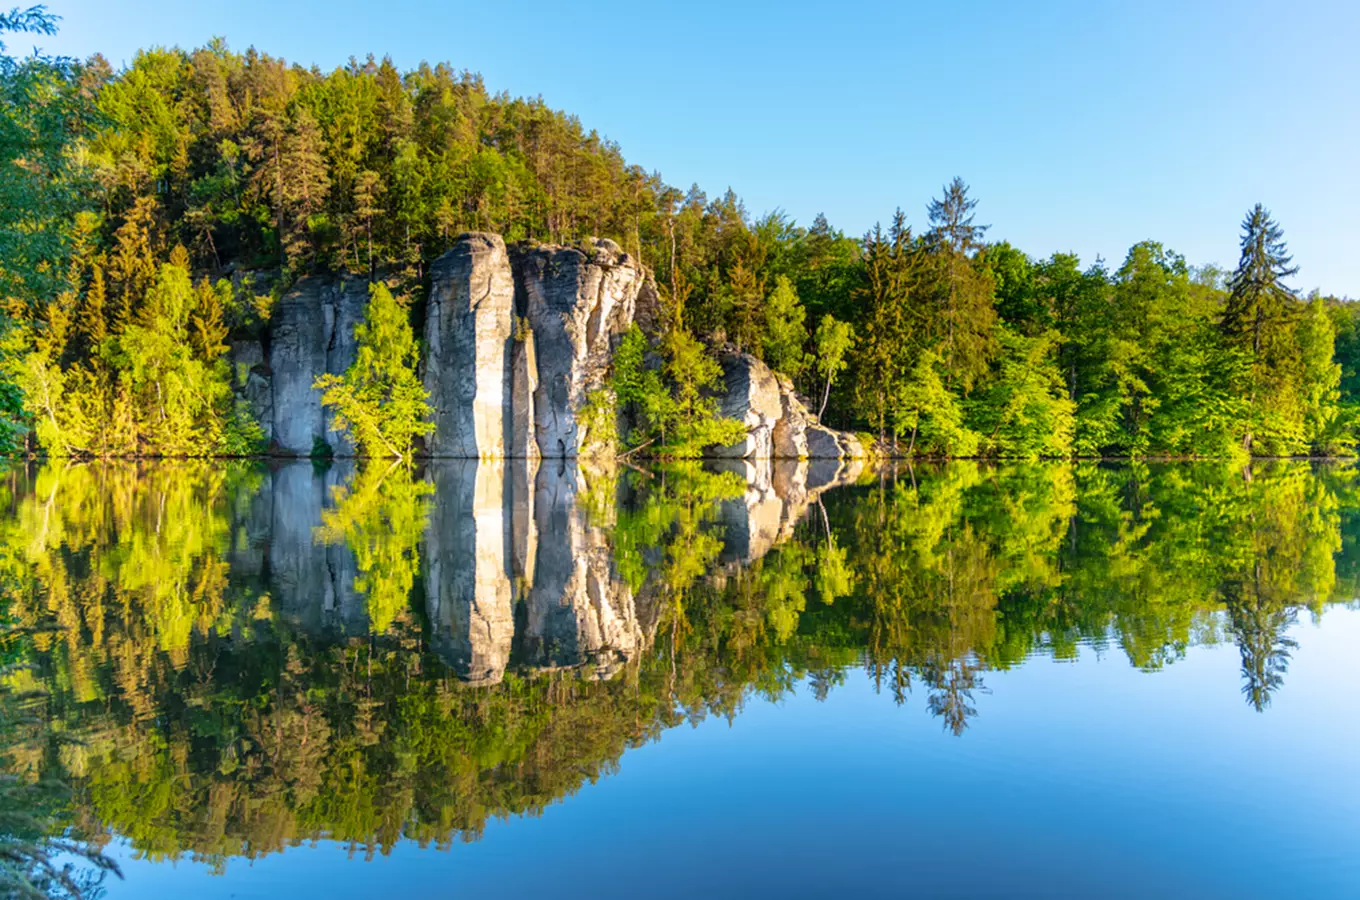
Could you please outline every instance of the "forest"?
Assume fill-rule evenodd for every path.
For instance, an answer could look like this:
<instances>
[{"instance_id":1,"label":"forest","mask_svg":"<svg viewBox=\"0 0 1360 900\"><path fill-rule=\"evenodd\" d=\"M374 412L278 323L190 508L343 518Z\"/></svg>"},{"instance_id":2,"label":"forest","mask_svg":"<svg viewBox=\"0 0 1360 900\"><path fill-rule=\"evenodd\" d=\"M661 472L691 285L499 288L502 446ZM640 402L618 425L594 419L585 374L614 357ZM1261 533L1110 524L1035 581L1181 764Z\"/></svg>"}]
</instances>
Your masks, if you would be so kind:
<instances>
[{"instance_id":1,"label":"forest","mask_svg":"<svg viewBox=\"0 0 1360 900\"><path fill-rule=\"evenodd\" d=\"M712 348L733 344L793 378L828 424L871 434L885 453L934 457L1349 455L1355 443L1360 395L1360 327L1355 304L1333 297L1299 295L1282 228L1259 203L1242 222L1240 261L1232 271L1196 266L1154 240L1135 244L1117 266L1060 252L1037 256L993 237L963 179L955 179L913 219L900 208L863 236L846 235L820 216L803 226L777 210L755 217L734 194L672 187L573 116L528 99L493 93L477 75L442 64L401 72L387 59L356 59L330 72L214 41L194 50L148 48L119 72L101 58L0 57L0 302L0 448L74 455L189 456L246 454L259 450L259 435L232 389L227 343L266 330L273 301L297 278L310 272L358 272L391 287L408 320L423 302L429 264L465 230L496 231L511 241L567 243L590 236L612 238L652 270L669 313L652 347L666 361L660 387L683 397ZM50 32L57 24L41 7L0 17L0 32Z\"/></svg>"}]
</instances>

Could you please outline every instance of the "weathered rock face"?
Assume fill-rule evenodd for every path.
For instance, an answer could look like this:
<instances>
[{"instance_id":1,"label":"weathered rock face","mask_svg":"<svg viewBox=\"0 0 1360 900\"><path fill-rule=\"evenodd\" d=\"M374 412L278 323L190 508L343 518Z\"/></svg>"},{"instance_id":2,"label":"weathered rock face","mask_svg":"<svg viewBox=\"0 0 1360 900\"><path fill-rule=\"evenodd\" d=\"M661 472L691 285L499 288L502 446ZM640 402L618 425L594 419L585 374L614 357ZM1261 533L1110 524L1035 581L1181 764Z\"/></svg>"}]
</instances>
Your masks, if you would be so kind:
<instances>
[{"instance_id":1,"label":"weathered rock face","mask_svg":"<svg viewBox=\"0 0 1360 900\"><path fill-rule=\"evenodd\" d=\"M774 457L784 459L800 459L809 457L807 431L812 422L812 417L797 395L791 380L782 375L776 375L779 388L781 412L772 432Z\"/></svg>"},{"instance_id":2,"label":"weathered rock face","mask_svg":"<svg viewBox=\"0 0 1360 900\"><path fill-rule=\"evenodd\" d=\"M321 404L321 392L311 386L321 374L342 374L353 362L355 355L354 329L363 319L368 297L367 279L305 277L281 298L274 312L269 358L271 391L272 445L279 452L294 455L310 455L324 442L338 456L353 456L353 447L343 434L333 428L330 415Z\"/></svg>"},{"instance_id":3,"label":"weathered rock face","mask_svg":"<svg viewBox=\"0 0 1360 900\"><path fill-rule=\"evenodd\" d=\"M540 246L515 249L512 253L517 293L532 333L537 364L537 388L534 393L533 423L540 455L548 459L591 454L591 438L579 416L591 391L603 385L610 361L614 338L632 324L637 299L648 279L642 267L610 240L594 240L577 247Z\"/></svg>"},{"instance_id":4,"label":"weathered rock face","mask_svg":"<svg viewBox=\"0 0 1360 900\"><path fill-rule=\"evenodd\" d=\"M746 438L731 446L710 448L709 454L719 458L757 460L766 459L823 459L837 461L863 457L864 451L855 436L822 426L796 392L790 379L773 372L762 362L750 354L726 351L717 356L723 369L723 388L719 398L721 415L740 420L748 430ZM817 480L830 483L839 477L834 474Z\"/></svg>"},{"instance_id":5,"label":"weathered rock face","mask_svg":"<svg viewBox=\"0 0 1360 900\"><path fill-rule=\"evenodd\" d=\"M731 446L712 448L711 455L721 458L743 458L770 459L774 454L774 430L782 415L782 403L779 385L773 372L755 357L744 353L727 352L719 355L719 361L722 366L724 387L720 399L720 414L741 421L747 430L747 438Z\"/></svg>"},{"instance_id":6,"label":"weathered rock face","mask_svg":"<svg viewBox=\"0 0 1360 900\"><path fill-rule=\"evenodd\" d=\"M516 458L535 459L540 457L534 419L535 395L538 389L538 373L535 338L531 330L525 329L515 337L511 353L510 432L509 455Z\"/></svg>"},{"instance_id":7,"label":"weathered rock face","mask_svg":"<svg viewBox=\"0 0 1360 900\"><path fill-rule=\"evenodd\" d=\"M431 267L431 289L427 308L425 381L436 424L427 444L430 455L466 458L500 458L509 455L512 384L512 341L515 325L514 286L505 244L499 234L475 233L465 235Z\"/></svg>"}]
</instances>

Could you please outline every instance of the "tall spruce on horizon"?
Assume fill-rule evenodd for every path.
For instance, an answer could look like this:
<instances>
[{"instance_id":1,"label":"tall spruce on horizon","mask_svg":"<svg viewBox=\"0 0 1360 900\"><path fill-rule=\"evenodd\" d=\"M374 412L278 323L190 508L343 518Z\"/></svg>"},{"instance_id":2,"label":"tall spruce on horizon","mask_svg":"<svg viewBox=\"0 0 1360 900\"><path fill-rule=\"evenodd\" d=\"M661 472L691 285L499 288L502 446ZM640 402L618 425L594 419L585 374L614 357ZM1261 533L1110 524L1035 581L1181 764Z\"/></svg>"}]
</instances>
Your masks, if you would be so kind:
<instances>
[{"instance_id":1,"label":"tall spruce on horizon","mask_svg":"<svg viewBox=\"0 0 1360 900\"><path fill-rule=\"evenodd\" d=\"M988 226L974 224L977 200L968 196L968 185L958 176L943 188L942 196L930 202L927 210L931 228L925 239L925 247L937 273L934 277L937 314L931 330L945 367L947 385L952 388L956 379L963 394L967 395L974 385L986 372L996 349L995 283L988 268L974 264Z\"/></svg>"},{"instance_id":2,"label":"tall spruce on horizon","mask_svg":"<svg viewBox=\"0 0 1360 900\"><path fill-rule=\"evenodd\" d=\"M1244 347L1249 346L1254 358L1258 360L1292 317L1297 299L1295 292L1283 281L1299 272L1287 251L1282 229L1262 204L1257 203L1244 220L1239 264L1227 283L1229 294L1220 320L1224 335Z\"/></svg>"},{"instance_id":3,"label":"tall spruce on horizon","mask_svg":"<svg viewBox=\"0 0 1360 900\"><path fill-rule=\"evenodd\" d=\"M1270 445L1270 452L1294 452L1302 436L1301 410L1295 398L1298 374L1292 371L1298 350L1295 341L1295 321L1299 305L1298 297L1283 281L1298 272L1285 245L1282 228L1258 202L1243 220L1240 262L1229 280L1220 326L1225 341L1247 357L1251 371L1243 394L1252 412L1240 446L1250 454L1259 436Z\"/></svg>"}]
</instances>

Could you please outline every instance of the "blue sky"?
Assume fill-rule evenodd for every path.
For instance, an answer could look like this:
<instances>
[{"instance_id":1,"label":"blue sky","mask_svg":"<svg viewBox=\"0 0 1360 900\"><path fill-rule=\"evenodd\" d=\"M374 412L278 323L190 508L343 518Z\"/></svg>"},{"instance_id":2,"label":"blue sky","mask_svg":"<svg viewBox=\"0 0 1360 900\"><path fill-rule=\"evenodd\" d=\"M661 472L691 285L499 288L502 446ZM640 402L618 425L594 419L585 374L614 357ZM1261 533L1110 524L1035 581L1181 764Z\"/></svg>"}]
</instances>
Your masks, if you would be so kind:
<instances>
[{"instance_id":1,"label":"blue sky","mask_svg":"<svg viewBox=\"0 0 1360 900\"><path fill-rule=\"evenodd\" d=\"M502 3L252 0L218 3L178 0L49 0L49 9L63 17L62 32L44 47L81 58L98 50L118 66L149 45L197 46L215 35L301 63L330 68L373 51L409 68L423 59L481 72L491 90L541 96L622 145L626 157L683 187L696 182L712 196L731 186L756 215L778 207L805 224L823 210L835 225L857 235L901 206L919 228L928 199L957 173L970 183L990 232L1039 257L1060 250L1117 263L1136 240L1158 239L1196 263L1235 264L1240 220L1254 202L1265 202L1281 223L1301 271L1295 286L1360 297L1360 1L1279 3L1244 0L1090 2L716 3Z\"/></svg>"}]
</instances>

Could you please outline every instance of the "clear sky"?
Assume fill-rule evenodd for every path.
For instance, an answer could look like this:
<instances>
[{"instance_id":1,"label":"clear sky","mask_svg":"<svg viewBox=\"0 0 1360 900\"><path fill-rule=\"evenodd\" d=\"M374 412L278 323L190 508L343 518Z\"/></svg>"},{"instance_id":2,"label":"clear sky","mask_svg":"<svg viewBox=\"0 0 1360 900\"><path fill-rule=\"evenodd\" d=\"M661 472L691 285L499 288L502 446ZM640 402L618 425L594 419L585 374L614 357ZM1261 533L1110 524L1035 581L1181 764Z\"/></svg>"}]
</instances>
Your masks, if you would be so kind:
<instances>
[{"instance_id":1,"label":"clear sky","mask_svg":"<svg viewBox=\"0 0 1360 900\"><path fill-rule=\"evenodd\" d=\"M194 47L216 35L306 65L334 68L353 56L389 54L401 68L438 60L482 73L490 90L541 96L621 145L626 157L683 188L696 182L712 196L731 186L756 215L779 207L804 224L823 211L835 226L857 235L901 206L920 228L927 201L956 173L970 183L989 232L1038 257L1065 250L1118 263L1133 242L1155 238L1197 263L1236 264L1240 220L1254 202L1264 202L1280 221L1301 271L1295 286L1360 297L1360 0L1147 0L1120 3L1090 0L857 3L644 2L412 2L408 0L48 0L49 9L63 17L62 32L43 46L78 58L99 51L118 66L149 45Z\"/></svg>"}]
</instances>

